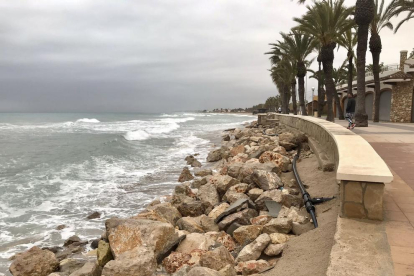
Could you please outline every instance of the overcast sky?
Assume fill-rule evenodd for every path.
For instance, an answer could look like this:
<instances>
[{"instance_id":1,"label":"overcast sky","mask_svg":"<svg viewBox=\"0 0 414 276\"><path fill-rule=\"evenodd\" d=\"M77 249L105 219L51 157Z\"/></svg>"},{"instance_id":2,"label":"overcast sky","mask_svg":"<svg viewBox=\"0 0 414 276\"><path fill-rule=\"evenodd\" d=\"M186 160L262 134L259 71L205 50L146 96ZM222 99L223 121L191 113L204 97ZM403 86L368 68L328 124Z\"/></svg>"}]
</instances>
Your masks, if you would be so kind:
<instances>
[{"instance_id":1,"label":"overcast sky","mask_svg":"<svg viewBox=\"0 0 414 276\"><path fill-rule=\"evenodd\" d=\"M161 112L206 109L218 107L248 107L261 102L277 93L267 70L270 66L268 59L263 53L269 50L268 43L277 41L280 31L288 32L295 24L291 18L305 13L305 6L300 6L289 0L149 0L26 0L1 0L0 5L1 14L0 23L0 112ZM414 46L413 20L401 28L395 36L389 29L382 32L383 49L382 60L386 63L398 63L399 51L403 49L411 50ZM335 52L337 66L347 57L344 51ZM307 85L310 99L310 89L316 84L310 80ZM349 5L354 4L356 0L346 0ZM370 51L367 60L371 62Z\"/></svg>"}]
</instances>

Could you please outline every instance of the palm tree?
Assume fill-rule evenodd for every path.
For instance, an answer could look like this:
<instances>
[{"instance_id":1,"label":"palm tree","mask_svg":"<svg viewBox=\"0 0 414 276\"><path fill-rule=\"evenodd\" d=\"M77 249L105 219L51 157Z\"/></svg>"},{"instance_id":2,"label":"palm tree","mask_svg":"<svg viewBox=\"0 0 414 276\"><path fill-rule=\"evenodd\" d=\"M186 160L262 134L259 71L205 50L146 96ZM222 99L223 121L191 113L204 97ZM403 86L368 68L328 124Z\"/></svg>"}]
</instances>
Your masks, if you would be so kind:
<instances>
[{"instance_id":1,"label":"palm tree","mask_svg":"<svg viewBox=\"0 0 414 276\"><path fill-rule=\"evenodd\" d=\"M398 31L402 24L414 18L414 0L393 0L390 5L393 9L393 12L389 15L392 17L397 16L401 13L406 12L408 12L406 18L399 22L396 27L394 31L395 34Z\"/></svg>"},{"instance_id":2,"label":"palm tree","mask_svg":"<svg viewBox=\"0 0 414 276\"><path fill-rule=\"evenodd\" d=\"M321 61L319 55L318 56L317 60L319 64L319 69L318 71L308 70L313 74L309 77L315 79L318 81L318 107L317 114L318 112L318 117L321 117L323 112L323 109L325 105L325 92L323 88L324 84L324 77L323 72L321 69Z\"/></svg>"},{"instance_id":3,"label":"palm tree","mask_svg":"<svg viewBox=\"0 0 414 276\"><path fill-rule=\"evenodd\" d=\"M325 83L328 105L327 121L334 121L334 117L332 105L332 97L337 95L335 85L332 76L334 54L334 50L341 34L352 27L354 23L349 18L353 11L353 7L349 8L344 5L344 0L338 0L334 2L333 0L324 0L326 1L315 2L314 7L307 6L308 12L301 18L293 18L300 25L294 28L295 29L312 36L319 41L321 48L321 60L323 65L323 69L325 77Z\"/></svg>"},{"instance_id":4,"label":"palm tree","mask_svg":"<svg viewBox=\"0 0 414 276\"><path fill-rule=\"evenodd\" d=\"M278 42L279 49L281 50L282 54L292 62L292 66L296 68L296 76L298 77L299 93L299 97L300 107L303 115L307 115L305 104L305 90L304 79L306 75L307 71L307 64L310 62L305 59L312 53L316 45L315 40L310 36L304 34L297 31L293 31L290 34L280 33L283 40Z\"/></svg>"},{"instance_id":5,"label":"palm tree","mask_svg":"<svg viewBox=\"0 0 414 276\"><path fill-rule=\"evenodd\" d=\"M348 68L348 74L347 78L348 82L348 89L347 93L353 95L352 90L353 74L354 68L353 61L355 58L354 48L356 47L358 41L357 38L356 33L351 30L353 29L349 29L345 32L344 32L340 38L339 44L347 50Z\"/></svg>"},{"instance_id":6,"label":"palm tree","mask_svg":"<svg viewBox=\"0 0 414 276\"><path fill-rule=\"evenodd\" d=\"M379 115L380 93L380 80L379 76L380 72L380 64L379 66L380 55L382 48L381 38L379 34L381 30L385 27L390 28L388 29L393 30L393 26L390 19L395 6L391 3L384 11L384 0L381 0L380 4L378 0L375 0L375 8L374 19L371 21L370 28L371 35L369 43L369 47L372 54L373 62L373 72L375 88L374 101L373 122L379 122Z\"/></svg>"},{"instance_id":7,"label":"palm tree","mask_svg":"<svg viewBox=\"0 0 414 276\"><path fill-rule=\"evenodd\" d=\"M276 84L282 101L282 113L287 114L288 112L288 107L290 99L290 94L289 87L291 84L291 79L292 74L291 65L288 59L285 58L281 60L270 69L272 81Z\"/></svg>"}]
</instances>

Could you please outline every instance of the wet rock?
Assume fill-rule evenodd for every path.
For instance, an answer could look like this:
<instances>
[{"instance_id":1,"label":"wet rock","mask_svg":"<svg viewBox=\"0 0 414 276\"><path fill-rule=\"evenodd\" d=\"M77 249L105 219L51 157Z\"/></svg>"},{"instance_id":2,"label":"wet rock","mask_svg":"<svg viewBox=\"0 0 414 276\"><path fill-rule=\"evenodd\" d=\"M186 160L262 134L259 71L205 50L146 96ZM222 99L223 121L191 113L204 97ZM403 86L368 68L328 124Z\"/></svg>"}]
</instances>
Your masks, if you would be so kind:
<instances>
[{"instance_id":1,"label":"wet rock","mask_svg":"<svg viewBox=\"0 0 414 276\"><path fill-rule=\"evenodd\" d=\"M50 251L41 249L35 246L28 250L16 256L9 269L13 276L46 276L53 272L57 271L59 268L59 262L55 256L55 254Z\"/></svg>"},{"instance_id":2,"label":"wet rock","mask_svg":"<svg viewBox=\"0 0 414 276\"><path fill-rule=\"evenodd\" d=\"M188 183L186 183L179 185L175 186L174 193L176 195L184 195L190 197L195 197L195 195L192 191L190 187L187 185L186 184Z\"/></svg>"},{"instance_id":3,"label":"wet rock","mask_svg":"<svg viewBox=\"0 0 414 276\"><path fill-rule=\"evenodd\" d=\"M153 247L156 255L163 251L178 238L174 228L171 224L148 220L122 219L112 218L107 220L105 224L108 238L113 256L116 260L119 255L132 249L147 246Z\"/></svg>"},{"instance_id":4,"label":"wet rock","mask_svg":"<svg viewBox=\"0 0 414 276\"><path fill-rule=\"evenodd\" d=\"M254 189L249 190L248 195L252 201L255 201L264 191L262 189L256 188L252 188Z\"/></svg>"},{"instance_id":5,"label":"wet rock","mask_svg":"<svg viewBox=\"0 0 414 276\"><path fill-rule=\"evenodd\" d=\"M191 188L199 189L202 186L208 183L207 182L207 181L205 177L202 178L194 179L191 184Z\"/></svg>"},{"instance_id":6,"label":"wet rock","mask_svg":"<svg viewBox=\"0 0 414 276\"><path fill-rule=\"evenodd\" d=\"M283 186L283 184L281 180L277 174L275 173L262 170L255 170L252 175L252 179L254 183L260 187L262 189L266 191L269 190L276 189Z\"/></svg>"},{"instance_id":7,"label":"wet rock","mask_svg":"<svg viewBox=\"0 0 414 276\"><path fill-rule=\"evenodd\" d=\"M265 201L274 201L280 203L282 200L282 191L275 189L277 190L272 190L263 192L255 202L255 203L260 210L267 210L267 208L265 204Z\"/></svg>"},{"instance_id":8,"label":"wet rock","mask_svg":"<svg viewBox=\"0 0 414 276\"><path fill-rule=\"evenodd\" d=\"M219 195L216 188L213 184L207 184L200 187L197 194L198 198L203 202L207 202L208 203L212 206L214 206L220 202Z\"/></svg>"},{"instance_id":9,"label":"wet rock","mask_svg":"<svg viewBox=\"0 0 414 276\"><path fill-rule=\"evenodd\" d=\"M194 174L195 176L204 177L210 175L214 174L213 173L211 169L196 169L194 170Z\"/></svg>"},{"instance_id":10,"label":"wet rock","mask_svg":"<svg viewBox=\"0 0 414 276\"><path fill-rule=\"evenodd\" d=\"M274 233L285 233L285 234L289 233L292 229L292 221L291 219L283 218L274 218L268 222L263 228L263 233L271 234Z\"/></svg>"},{"instance_id":11,"label":"wet rock","mask_svg":"<svg viewBox=\"0 0 414 276\"><path fill-rule=\"evenodd\" d=\"M221 204L215 207L214 208L208 215L210 218L215 219L223 213L230 205L227 203L221 203Z\"/></svg>"},{"instance_id":12,"label":"wet rock","mask_svg":"<svg viewBox=\"0 0 414 276\"><path fill-rule=\"evenodd\" d=\"M220 230L227 230L227 229L231 224L236 223L237 223L241 225L249 225L250 223L250 219L257 216L258 215L256 210L252 209L246 209L241 211L240 211L230 215L221 220L218 225Z\"/></svg>"},{"instance_id":13,"label":"wet rock","mask_svg":"<svg viewBox=\"0 0 414 276\"><path fill-rule=\"evenodd\" d=\"M101 274L107 276L114 275L126 275L149 276L153 276L155 272L157 265L155 256L153 248L149 248L144 246L140 246L134 248L131 250L119 254L116 260L112 260L105 265Z\"/></svg>"},{"instance_id":14,"label":"wet rock","mask_svg":"<svg viewBox=\"0 0 414 276\"><path fill-rule=\"evenodd\" d=\"M227 134L223 136L222 139L224 141L230 141L231 139L230 135L228 134Z\"/></svg>"},{"instance_id":15,"label":"wet rock","mask_svg":"<svg viewBox=\"0 0 414 276\"><path fill-rule=\"evenodd\" d=\"M82 268L87 261L88 260L83 259L79 259L69 258L67 259L61 260L59 265L60 267L59 272L62 273L69 275L79 269Z\"/></svg>"},{"instance_id":16,"label":"wet rock","mask_svg":"<svg viewBox=\"0 0 414 276\"><path fill-rule=\"evenodd\" d=\"M62 247L56 246L52 247L43 247L40 249L44 250L48 250L54 253L56 253L60 250L62 250ZM12 257L8 260L14 260L14 258L16 255Z\"/></svg>"},{"instance_id":17,"label":"wet rock","mask_svg":"<svg viewBox=\"0 0 414 276\"><path fill-rule=\"evenodd\" d=\"M195 176L193 176L188 168L189 167L184 167L179 177L178 181L180 182L184 182L189 181L195 178L193 177Z\"/></svg>"},{"instance_id":18,"label":"wet rock","mask_svg":"<svg viewBox=\"0 0 414 276\"><path fill-rule=\"evenodd\" d=\"M195 160L192 161L190 165L192 166L190 167L195 167L200 168L202 165L199 161L195 159Z\"/></svg>"},{"instance_id":19,"label":"wet rock","mask_svg":"<svg viewBox=\"0 0 414 276\"><path fill-rule=\"evenodd\" d=\"M187 275L190 276L221 276L221 274L217 271L204 267L194 267L189 271Z\"/></svg>"},{"instance_id":20,"label":"wet rock","mask_svg":"<svg viewBox=\"0 0 414 276\"><path fill-rule=\"evenodd\" d=\"M83 267L70 274L70 276L101 276L101 274L102 268L98 266L95 262L86 262Z\"/></svg>"},{"instance_id":21,"label":"wet rock","mask_svg":"<svg viewBox=\"0 0 414 276\"><path fill-rule=\"evenodd\" d=\"M197 249L204 250L208 251L209 247L215 244L215 241L210 237L209 236L197 233L192 233L187 235L185 240L183 240L177 248L176 250L177 252L186 253L190 253L194 250Z\"/></svg>"},{"instance_id":22,"label":"wet rock","mask_svg":"<svg viewBox=\"0 0 414 276\"><path fill-rule=\"evenodd\" d=\"M214 150L210 152L209 153L207 157L207 162L214 162L218 161L222 159L222 151L221 149L217 149L215 150Z\"/></svg>"},{"instance_id":23,"label":"wet rock","mask_svg":"<svg viewBox=\"0 0 414 276\"><path fill-rule=\"evenodd\" d=\"M113 256L111 251L109 243L105 242L106 241L101 240L98 245L97 258L98 264L102 267L104 267L109 261L113 260Z\"/></svg>"},{"instance_id":24,"label":"wet rock","mask_svg":"<svg viewBox=\"0 0 414 276\"><path fill-rule=\"evenodd\" d=\"M261 234L251 243L244 247L238 255L236 259L236 262L244 262L252 260L256 260L259 258L263 251L269 244L271 240L268 234Z\"/></svg>"},{"instance_id":25,"label":"wet rock","mask_svg":"<svg viewBox=\"0 0 414 276\"><path fill-rule=\"evenodd\" d=\"M195 160L195 157L192 155L187 156L184 160L188 163L186 164L189 165Z\"/></svg>"},{"instance_id":26,"label":"wet rock","mask_svg":"<svg viewBox=\"0 0 414 276\"><path fill-rule=\"evenodd\" d=\"M273 233L269 235L271 239L271 243L274 244L283 244L289 241L290 237L289 235L281 233Z\"/></svg>"},{"instance_id":27,"label":"wet rock","mask_svg":"<svg viewBox=\"0 0 414 276\"><path fill-rule=\"evenodd\" d=\"M192 202L180 204L177 208L183 217L189 216L194 217L204 214L207 207L203 202L199 201L192 201Z\"/></svg>"},{"instance_id":28,"label":"wet rock","mask_svg":"<svg viewBox=\"0 0 414 276\"><path fill-rule=\"evenodd\" d=\"M64 225L58 225L55 229L59 231L62 230L68 226Z\"/></svg>"},{"instance_id":29,"label":"wet rock","mask_svg":"<svg viewBox=\"0 0 414 276\"><path fill-rule=\"evenodd\" d=\"M98 244L101 239L93 239L95 240L91 240L90 243L92 245L90 245L92 249L94 249L98 248Z\"/></svg>"},{"instance_id":30,"label":"wet rock","mask_svg":"<svg viewBox=\"0 0 414 276\"><path fill-rule=\"evenodd\" d=\"M87 216L87 219L96 219L101 217L101 213L99 212L95 212L91 213L91 214Z\"/></svg>"},{"instance_id":31,"label":"wet rock","mask_svg":"<svg viewBox=\"0 0 414 276\"><path fill-rule=\"evenodd\" d=\"M260 215L256 217L251 219L251 224L254 225L264 225L268 223L273 217L272 217L268 215Z\"/></svg>"},{"instance_id":32,"label":"wet rock","mask_svg":"<svg viewBox=\"0 0 414 276\"><path fill-rule=\"evenodd\" d=\"M216 186L217 191L218 191L220 196L224 195L227 190L231 187L235 185L240 183L240 181L227 175L213 175L209 180L210 183Z\"/></svg>"},{"instance_id":33,"label":"wet rock","mask_svg":"<svg viewBox=\"0 0 414 276\"><path fill-rule=\"evenodd\" d=\"M186 253L174 252L172 252L169 256L164 259L162 263L168 273L174 273L179 270L185 265L188 264L189 260L191 259L191 255Z\"/></svg>"},{"instance_id":34,"label":"wet rock","mask_svg":"<svg viewBox=\"0 0 414 276\"><path fill-rule=\"evenodd\" d=\"M269 268L270 268L270 264L267 261L263 260L254 260L250 261L244 262L239 262L237 266L235 268L236 272L243 275L249 275L258 273Z\"/></svg>"},{"instance_id":35,"label":"wet rock","mask_svg":"<svg viewBox=\"0 0 414 276\"><path fill-rule=\"evenodd\" d=\"M286 244L269 244L265 250L264 249L264 254L266 254L268 256L275 256L280 255L283 251L283 250L286 246Z\"/></svg>"},{"instance_id":36,"label":"wet rock","mask_svg":"<svg viewBox=\"0 0 414 276\"><path fill-rule=\"evenodd\" d=\"M212 251L209 251L202 256L201 255L200 261L200 265L203 267L207 267L211 269L213 269L217 271L222 269L228 265L234 266L234 258L224 246L220 246Z\"/></svg>"},{"instance_id":37,"label":"wet rock","mask_svg":"<svg viewBox=\"0 0 414 276\"><path fill-rule=\"evenodd\" d=\"M249 225L245 226L242 226L237 229L233 232L233 238L240 244L245 244L253 242L257 237L261 234L263 226L259 225Z\"/></svg>"},{"instance_id":38,"label":"wet rock","mask_svg":"<svg viewBox=\"0 0 414 276\"><path fill-rule=\"evenodd\" d=\"M78 236L74 235L70 237L65 241L63 246L67 247L71 245L76 246L84 245L88 243L87 241L82 241Z\"/></svg>"}]
</instances>

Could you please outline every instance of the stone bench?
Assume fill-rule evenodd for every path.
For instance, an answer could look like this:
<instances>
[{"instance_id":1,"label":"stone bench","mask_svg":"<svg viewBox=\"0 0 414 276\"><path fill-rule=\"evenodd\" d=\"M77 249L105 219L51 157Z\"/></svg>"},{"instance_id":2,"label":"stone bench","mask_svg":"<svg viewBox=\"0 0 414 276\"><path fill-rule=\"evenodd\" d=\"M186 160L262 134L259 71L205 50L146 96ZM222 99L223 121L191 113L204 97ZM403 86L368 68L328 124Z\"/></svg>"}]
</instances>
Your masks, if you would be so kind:
<instances>
[{"instance_id":1,"label":"stone bench","mask_svg":"<svg viewBox=\"0 0 414 276\"><path fill-rule=\"evenodd\" d=\"M324 149L325 153L334 161L336 173L336 178L340 185L341 207L341 216L352 218L364 218L376 220L383 220L383 202L384 184L389 183L393 180L393 176L386 164L366 140L347 129L337 124L329 122L325 120L313 117L272 113L270 116L279 120L280 123L301 131L317 141Z\"/></svg>"}]
</instances>

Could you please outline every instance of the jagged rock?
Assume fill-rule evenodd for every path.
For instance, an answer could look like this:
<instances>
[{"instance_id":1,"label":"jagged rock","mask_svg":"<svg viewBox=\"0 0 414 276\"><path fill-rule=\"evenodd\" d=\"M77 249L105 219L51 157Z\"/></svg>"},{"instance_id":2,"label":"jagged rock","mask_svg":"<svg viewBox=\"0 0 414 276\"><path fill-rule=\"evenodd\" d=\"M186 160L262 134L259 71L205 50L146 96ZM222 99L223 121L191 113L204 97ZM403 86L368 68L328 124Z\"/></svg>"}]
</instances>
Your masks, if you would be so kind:
<instances>
[{"instance_id":1,"label":"jagged rock","mask_svg":"<svg viewBox=\"0 0 414 276\"><path fill-rule=\"evenodd\" d=\"M233 238L240 244L245 244L253 242L257 237L261 234L263 226L259 225L250 225L246 226L242 226L237 229L233 232Z\"/></svg>"},{"instance_id":2,"label":"jagged rock","mask_svg":"<svg viewBox=\"0 0 414 276\"><path fill-rule=\"evenodd\" d=\"M185 264L173 274L171 275L176 276L187 276L188 272L190 271L192 267L189 265Z\"/></svg>"},{"instance_id":3,"label":"jagged rock","mask_svg":"<svg viewBox=\"0 0 414 276\"><path fill-rule=\"evenodd\" d=\"M303 204L303 200L301 196L297 196L289 194L283 194L281 204L289 208L289 207L293 206L297 207L301 207Z\"/></svg>"},{"instance_id":4,"label":"jagged rock","mask_svg":"<svg viewBox=\"0 0 414 276\"><path fill-rule=\"evenodd\" d=\"M221 203L221 204L215 207L208 215L210 218L215 219L223 213L230 205L227 203Z\"/></svg>"},{"instance_id":5,"label":"jagged rock","mask_svg":"<svg viewBox=\"0 0 414 276\"><path fill-rule=\"evenodd\" d=\"M178 226L180 230L184 230L189 232L192 233L203 233L205 232L200 224L200 221L196 219L198 218L192 217L182 217L179 221L178 219L177 226Z\"/></svg>"},{"instance_id":6,"label":"jagged rock","mask_svg":"<svg viewBox=\"0 0 414 276\"><path fill-rule=\"evenodd\" d=\"M109 261L113 260L113 256L111 251L109 243L105 242L106 241L101 240L98 245L97 258L98 264L102 267L104 267Z\"/></svg>"},{"instance_id":7,"label":"jagged rock","mask_svg":"<svg viewBox=\"0 0 414 276\"><path fill-rule=\"evenodd\" d=\"M275 173L262 170L255 170L252 175L252 179L254 183L255 183L262 189L266 191L269 190L276 189L282 186L283 186L283 184L281 180L277 174Z\"/></svg>"},{"instance_id":8,"label":"jagged rock","mask_svg":"<svg viewBox=\"0 0 414 276\"><path fill-rule=\"evenodd\" d=\"M267 261L263 260L254 260L250 261L244 262L239 262L237 266L235 268L236 272L243 275L249 275L258 273L266 269L270 268L270 264Z\"/></svg>"},{"instance_id":9,"label":"jagged rock","mask_svg":"<svg viewBox=\"0 0 414 276\"><path fill-rule=\"evenodd\" d=\"M212 206L214 206L220 202L219 195L217 191L216 186L212 184L208 184L201 186L198 191L198 197L202 202L206 202L210 204Z\"/></svg>"},{"instance_id":10,"label":"jagged rock","mask_svg":"<svg viewBox=\"0 0 414 276\"><path fill-rule=\"evenodd\" d=\"M187 163L187 165L190 165L195 159L196 158L192 155L190 155L186 157L185 160Z\"/></svg>"},{"instance_id":11,"label":"jagged rock","mask_svg":"<svg viewBox=\"0 0 414 276\"><path fill-rule=\"evenodd\" d=\"M102 276L123 275L150 276L154 275L157 265L157 264L153 248L149 248L144 246L134 247L132 250L130 250L122 253L117 256L116 260L112 260L105 265L102 272Z\"/></svg>"},{"instance_id":12,"label":"jagged rock","mask_svg":"<svg viewBox=\"0 0 414 276\"><path fill-rule=\"evenodd\" d=\"M251 199L247 195L243 193L239 193L234 191L228 191L224 197L223 196L223 201L226 201L230 203L231 204L237 201L237 200L244 199Z\"/></svg>"},{"instance_id":13,"label":"jagged rock","mask_svg":"<svg viewBox=\"0 0 414 276\"><path fill-rule=\"evenodd\" d=\"M252 188L254 189L249 190L248 195L252 201L255 201L264 191L262 189L256 188Z\"/></svg>"},{"instance_id":14,"label":"jagged rock","mask_svg":"<svg viewBox=\"0 0 414 276\"><path fill-rule=\"evenodd\" d=\"M202 166L202 165L199 161L195 159L195 160L192 161L190 165L192 166L190 167L198 167L198 168Z\"/></svg>"},{"instance_id":15,"label":"jagged rock","mask_svg":"<svg viewBox=\"0 0 414 276\"><path fill-rule=\"evenodd\" d=\"M80 238L78 236L74 235L70 237L65 241L63 246L67 246L66 247L70 245L76 243L74 244L80 243L82 242Z\"/></svg>"},{"instance_id":16,"label":"jagged rock","mask_svg":"<svg viewBox=\"0 0 414 276\"><path fill-rule=\"evenodd\" d=\"M59 262L55 256L55 254L48 250L43 250L36 246L22 253L21 253L16 256L9 269L13 276L46 276L53 272L57 271L59 268Z\"/></svg>"},{"instance_id":17,"label":"jagged rock","mask_svg":"<svg viewBox=\"0 0 414 276\"><path fill-rule=\"evenodd\" d=\"M236 276L237 274L235 270L233 265L228 265L226 266L219 271L220 275L223 276Z\"/></svg>"},{"instance_id":18,"label":"jagged rock","mask_svg":"<svg viewBox=\"0 0 414 276\"><path fill-rule=\"evenodd\" d=\"M148 207L147 209L153 211L165 219L165 220L173 225L175 225L178 220L182 217L180 213L176 207L172 206L172 204L167 202L168 203L163 203L153 206Z\"/></svg>"},{"instance_id":19,"label":"jagged rock","mask_svg":"<svg viewBox=\"0 0 414 276\"><path fill-rule=\"evenodd\" d=\"M214 150L210 152L209 153L207 157L207 161L210 162L214 162L218 161L222 159L222 151L221 149L218 149Z\"/></svg>"},{"instance_id":20,"label":"jagged rock","mask_svg":"<svg viewBox=\"0 0 414 276\"><path fill-rule=\"evenodd\" d=\"M242 183L240 183L229 188L223 197L223 201L227 201L231 203L232 203L241 198L249 198L245 195L243 196L244 193L247 192L248 186L248 184Z\"/></svg>"},{"instance_id":21,"label":"jagged rock","mask_svg":"<svg viewBox=\"0 0 414 276\"><path fill-rule=\"evenodd\" d=\"M225 232L223 231L221 231L217 237L216 241L223 245L230 252L234 250L236 246L235 242L232 237Z\"/></svg>"},{"instance_id":22,"label":"jagged rock","mask_svg":"<svg viewBox=\"0 0 414 276\"><path fill-rule=\"evenodd\" d=\"M99 266L94 262L87 262L83 267L70 274L70 276L101 276L101 274L102 268Z\"/></svg>"},{"instance_id":23,"label":"jagged rock","mask_svg":"<svg viewBox=\"0 0 414 276\"><path fill-rule=\"evenodd\" d=\"M273 217L272 217L268 215L260 215L256 217L251 219L251 224L254 225L264 225L268 223Z\"/></svg>"},{"instance_id":24,"label":"jagged rock","mask_svg":"<svg viewBox=\"0 0 414 276\"><path fill-rule=\"evenodd\" d=\"M55 229L59 231L64 229L68 226L64 225L58 225Z\"/></svg>"},{"instance_id":25,"label":"jagged rock","mask_svg":"<svg viewBox=\"0 0 414 276\"><path fill-rule=\"evenodd\" d=\"M198 189L202 186L206 184L207 184L207 179L205 177L201 177L203 178L194 179L191 184L191 188L195 188Z\"/></svg>"},{"instance_id":26,"label":"jagged rock","mask_svg":"<svg viewBox=\"0 0 414 276\"><path fill-rule=\"evenodd\" d=\"M202 228L205 232L218 231L219 231L219 227L218 226L213 219L205 215L200 215L202 216L198 217L199 220Z\"/></svg>"},{"instance_id":27,"label":"jagged rock","mask_svg":"<svg viewBox=\"0 0 414 276\"><path fill-rule=\"evenodd\" d=\"M105 224L108 238L113 256L116 260L119 255L132 249L137 247L148 246L154 247L155 253L157 255L165 250L173 242L178 239L178 235L175 233L175 229L171 224L148 220L124 219L112 218L107 220Z\"/></svg>"},{"instance_id":28,"label":"jagged rock","mask_svg":"<svg viewBox=\"0 0 414 276\"><path fill-rule=\"evenodd\" d=\"M285 233L285 234L289 233L292 229L292 221L291 219L283 218L274 218L268 222L263 228L263 233L271 234L274 233Z\"/></svg>"},{"instance_id":29,"label":"jagged rock","mask_svg":"<svg viewBox=\"0 0 414 276\"><path fill-rule=\"evenodd\" d=\"M293 222L292 225L292 230L293 234L298 235L300 235L314 229L314 227L313 223L308 221L309 222L303 223Z\"/></svg>"},{"instance_id":30,"label":"jagged rock","mask_svg":"<svg viewBox=\"0 0 414 276\"><path fill-rule=\"evenodd\" d=\"M241 225L249 225L250 223L250 219L257 216L257 211L253 209L246 209L241 211L240 211L233 214L229 215L219 222L218 227L219 225L219 229L223 230L227 230L228 227L235 222Z\"/></svg>"},{"instance_id":31,"label":"jagged rock","mask_svg":"<svg viewBox=\"0 0 414 276\"><path fill-rule=\"evenodd\" d=\"M168 273L175 273L176 271L181 269L184 265L188 264L189 260L191 259L191 255L187 253L176 252L172 252L169 256L164 259L162 263Z\"/></svg>"},{"instance_id":32,"label":"jagged rock","mask_svg":"<svg viewBox=\"0 0 414 276\"><path fill-rule=\"evenodd\" d=\"M146 210L141 213L137 215L132 217L134 219L143 219L157 221L167 223L169 223L168 220L157 213L151 210Z\"/></svg>"},{"instance_id":33,"label":"jagged rock","mask_svg":"<svg viewBox=\"0 0 414 276\"><path fill-rule=\"evenodd\" d=\"M91 214L87 216L87 219L93 219L100 218L101 214L102 213L96 212L95 212L91 213Z\"/></svg>"},{"instance_id":34,"label":"jagged rock","mask_svg":"<svg viewBox=\"0 0 414 276\"><path fill-rule=\"evenodd\" d=\"M260 234L254 241L243 248L238 255L236 259L236 262L244 262L252 260L256 260L259 258L263 251L269 244L271 240L268 234Z\"/></svg>"},{"instance_id":35,"label":"jagged rock","mask_svg":"<svg viewBox=\"0 0 414 276\"><path fill-rule=\"evenodd\" d=\"M69 275L79 269L83 267L87 261L88 260L83 259L79 259L70 258L60 261L59 266L59 272L64 274Z\"/></svg>"},{"instance_id":36,"label":"jagged rock","mask_svg":"<svg viewBox=\"0 0 414 276\"><path fill-rule=\"evenodd\" d=\"M235 156L241 153L244 153L245 150L244 145L238 145L240 146L233 147L230 151L230 156Z\"/></svg>"},{"instance_id":37,"label":"jagged rock","mask_svg":"<svg viewBox=\"0 0 414 276\"><path fill-rule=\"evenodd\" d=\"M194 267L188 272L187 276L221 276L221 274L217 271L204 267Z\"/></svg>"},{"instance_id":38,"label":"jagged rock","mask_svg":"<svg viewBox=\"0 0 414 276\"><path fill-rule=\"evenodd\" d=\"M241 169L239 174L238 179L240 179L245 183L250 184L254 182L251 178L251 176L255 170L262 170L270 172L278 170L274 163L270 162L264 163L260 163L258 159L254 158L247 161L246 162Z\"/></svg>"},{"instance_id":39,"label":"jagged rock","mask_svg":"<svg viewBox=\"0 0 414 276\"><path fill-rule=\"evenodd\" d=\"M211 169L196 169L194 170L194 174L195 176L204 177L210 175L214 174L213 173Z\"/></svg>"},{"instance_id":40,"label":"jagged rock","mask_svg":"<svg viewBox=\"0 0 414 276\"><path fill-rule=\"evenodd\" d=\"M177 208L183 217L189 216L194 217L199 216L205 213L207 206L200 201L191 201L193 202L185 203L181 203Z\"/></svg>"},{"instance_id":41,"label":"jagged rock","mask_svg":"<svg viewBox=\"0 0 414 276\"><path fill-rule=\"evenodd\" d=\"M209 251L202 256L201 255L200 261L200 265L203 267L207 267L211 269L213 269L217 271L222 269L228 265L230 265L234 266L234 258L224 246L220 246L212 251Z\"/></svg>"},{"instance_id":42,"label":"jagged rock","mask_svg":"<svg viewBox=\"0 0 414 276\"><path fill-rule=\"evenodd\" d=\"M269 244L265 250L264 249L264 253L268 256L275 256L280 255L283 251L283 250L286 246L286 244Z\"/></svg>"},{"instance_id":43,"label":"jagged rock","mask_svg":"<svg viewBox=\"0 0 414 276\"><path fill-rule=\"evenodd\" d=\"M186 184L188 183L186 183L179 185L175 186L174 193L174 195L184 195L190 197L195 197L195 195L192 191L190 187L187 185Z\"/></svg>"},{"instance_id":44,"label":"jagged rock","mask_svg":"<svg viewBox=\"0 0 414 276\"><path fill-rule=\"evenodd\" d=\"M260 155L259 162L263 163L270 162L274 163L279 169L282 172L287 171L288 169L289 164L291 163L289 158L279 153L269 151L265 151L261 156Z\"/></svg>"},{"instance_id":45,"label":"jagged rock","mask_svg":"<svg viewBox=\"0 0 414 276\"><path fill-rule=\"evenodd\" d=\"M188 168L189 167L184 167L179 177L178 181L180 182L184 182L189 181L195 178L193 177L195 176L193 176Z\"/></svg>"},{"instance_id":46,"label":"jagged rock","mask_svg":"<svg viewBox=\"0 0 414 276\"><path fill-rule=\"evenodd\" d=\"M208 251L209 247L215 244L215 241L210 237L209 236L198 233L192 233L187 235L185 240L182 241L176 250L177 252L186 253L190 253L194 250L197 249L204 250Z\"/></svg>"},{"instance_id":47,"label":"jagged rock","mask_svg":"<svg viewBox=\"0 0 414 276\"><path fill-rule=\"evenodd\" d=\"M240 183L240 181L227 175L213 175L209 180L209 182L215 186L220 195L220 196L224 195L227 190L231 187L235 185Z\"/></svg>"},{"instance_id":48,"label":"jagged rock","mask_svg":"<svg viewBox=\"0 0 414 276\"><path fill-rule=\"evenodd\" d=\"M230 135L227 134L223 136L222 139L224 141L230 141L231 139Z\"/></svg>"},{"instance_id":49,"label":"jagged rock","mask_svg":"<svg viewBox=\"0 0 414 276\"><path fill-rule=\"evenodd\" d=\"M237 163L233 163L227 166L227 174L232 177L234 178L238 178L239 175L241 170L243 167L243 163L235 162Z\"/></svg>"},{"instance_id":50,"label":"jagged rock","mask_svg":"<svg viewBox=\"0 0 414 276\"><path fill-rule=\"evenodd\" d=\"M92 249L96 249L98 248L98 244L101 239L94 239L90 241L90 245ZM55 251L54 253L56 253Z\"/></svg>"},{"instance_id":51,"label":"jagged rock","mask_svg":"<svg viewBox=\"0 0 414 276\"><path fill-rule=\"evenodd\" d=\"M281 233L273 233L269 235L271 239L271 243L274 244L283 244L289 241L290 237L289 235Z\"/></svg>"},{"instance_id":52,"label":"jagged rock","mask_svg":"<svg viewBox=\"0 0 414 276\"><path fill-rule=\"evenodd\" d=\"M265 201L274 201L280 203L282 200L282 191L275 189L276 190L272 190L263 192L255 202L255 203L260 210L267 210L267 208L265 205Z\"/></svg>"},{"instance_id":53,"label":"jagged rock","mask_svg":"<svg viewBox=\"0 0 414 276\"><path fill-rule=\"evenodd\" d=\"M274 148L273 151L274 152L279 153L283 155L287 155L287 152L285 148L281 146L278 146Z\"/></svg>"}]
</instances>

